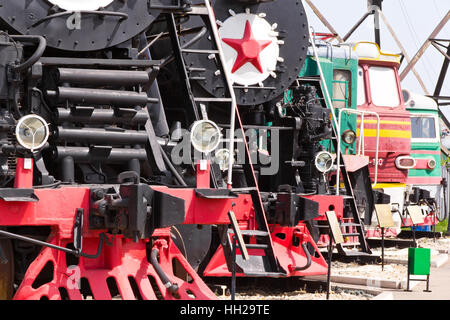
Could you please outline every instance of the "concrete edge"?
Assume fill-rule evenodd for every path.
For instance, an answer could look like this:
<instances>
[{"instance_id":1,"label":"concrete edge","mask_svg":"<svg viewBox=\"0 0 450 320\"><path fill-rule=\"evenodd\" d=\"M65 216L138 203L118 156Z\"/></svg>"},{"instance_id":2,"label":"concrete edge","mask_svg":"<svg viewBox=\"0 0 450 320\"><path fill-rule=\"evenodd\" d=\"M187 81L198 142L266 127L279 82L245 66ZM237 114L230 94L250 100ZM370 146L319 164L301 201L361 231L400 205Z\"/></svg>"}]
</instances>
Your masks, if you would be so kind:
<instances>
[{"instance_id":1,"label":"concrete edge","mask_svg":"<svg viewBox=\"0 0 450 320\"><path fill-rule=\"evenodd\" d=\"M382 288L379 288L364 286L352 284L344 283L331 282L330 286L332 291L336 291L338 289L342 290L355 291L363 291L368 294L373 295L374 297L367 300L372 300L377 297L384 292ZM319 279L319 276L312 276L310 277L305 277L302 279L309 281L319 281L323 283L323 279ZM326 277L324 280L326 281ZM383 298L383 296L380 297Z\"/></svg>"},{"instance_id":2,"label":"concrete edge","mask_svg":"<svg viewBox=\"0 0 450 320\"><path fill-rule=\"evenodd\" d=\"M437 268L438 268L445 264L448 260L448 254L440 254L431 262L431 266Z\"/></svg>"},{"instance_id":3,"label":"concrete edge","mask_svg":"<svg viewBox=\"0 0 450 320\"><path fill-rule=\"evenodd\" d=\"M380 294L371 299L372 300L394 300L394 297L392 292L381 292Z\"/></svg>"},{"instance_id":4,"label":"concrete edge","mask_svg":"<svg viewBox=\"0 0 450 320\"><path fill-rule=\"evenodd\" d=\"M359 285L367 287L375 288L398 289L402 289L406 288L407 284L407 279L399 280L375 279L370 279L363 277L356 276L352 276L332 275L330 279L331 282L350 284L355 285ZM326 281L326 276L318 276L314 278L322 281ZM418 283L410 280L410 288L413 288ZM306 276L305 279L309 279Z\"/></svg>"},{"instance_id":5,"label":"concrete edge","mask_svg":"<svg viewBox=\"0 0 450 320\"><path fill-rule=\"evenodd\" d=\"M431 267L438 268L440 267L447 262L448 258L448 254L440 254L431 259ZM398 264L407 265L408 261L407 259L389 258L384 257L386 258L384 260L385 264Z\"/></svg>"},{"instance_id":6,"label":"concrete edge","mask_svg":"<svg viewBox=\"0 0 450 320\"><path fill-rule=\"evenodd\" d=\"M384 291L380 288L376 288L364 286L348 284L340 283L331 283L331 287L335 290L337 288L341 289L342 290L351 290L355 291L358 290L363 291L369 294L376 296L382 293Z\"/></svg>"}]
</instances>

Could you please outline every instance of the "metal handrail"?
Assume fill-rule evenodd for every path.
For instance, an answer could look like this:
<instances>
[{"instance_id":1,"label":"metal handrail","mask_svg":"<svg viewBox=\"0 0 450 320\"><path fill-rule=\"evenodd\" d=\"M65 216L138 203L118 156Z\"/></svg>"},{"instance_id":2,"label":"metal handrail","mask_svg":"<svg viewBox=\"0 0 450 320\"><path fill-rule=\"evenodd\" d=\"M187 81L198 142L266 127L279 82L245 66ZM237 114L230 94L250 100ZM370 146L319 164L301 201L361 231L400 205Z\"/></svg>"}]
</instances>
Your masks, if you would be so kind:
<instances>
[{"instance_id":1,"label":"metal handrail","mask_svg":"<svg viewBox=\"0 0 450 320\"><path fill-rule=\"evenodd\" d=\"M371 185L373 186L377 184L378 165L379 139L380 123L380 119L378 113L370 111L358 110L347 108L343 108L339 110L338 123L338 133L337 137L338 141L338 144L336 152L337 156L337 161L336 184L336 194L339 195L340 169L340 157L339 155L341 151L341 140L342 138L340 134L341 128L341 115L343 111L349 114L357 114L361 115L360 134L358 142L357 155L365 155L364 130L364 118L365 114L375 116L377 119L376 142L375 169L374 183Z\"/></svg>"},{"instance_id":2,"label":"metal handrail","mask_svg":"<svg viewBox=\"0 0 450 320\"><path fill-rule=\"evenodd\" d=\"M225 64L226 59L221 45L219 41L218 42L219 36L215 16L213 11L209 3L209 0L205 0L205 5L207 9L210 22L211 28L218 52L220 59L223 63L223 69L224 75L231 100L230 130L229 145L229 155L227 183L229 189L232 185L232 180L234 145L235 118L236 116L237 102L233 87L231 83L231 76Z\"/></svg>"},{"instance_id":3,"label":"metal handrail","mask_svg":"<svg viewBox=\"0 0 450 320\"><path fill-rule=\"evenodd\" d=\"M332 113L332 121L337 131L338 144L337 157L338 162L337 165L338 166L337 173L337 177L336 194L339 195L339 182L340 158L339 154L340 150L340 144L339 146L341 136L340 133L340 124L336 120L335 113L332 101L326 84L325 79L315 44L313 35L314 31L312 27L309 27L309 35L311 44L316 61L322 83L326 98L325 101L329 107ZM377 137L376 158L375 171L376 169L375 178L375 185L377 180L378 166L378 161L379 127L379 118L377 113L373 112L356 110L344 108L340 109L339 118L342 110L351 110L356 113L358 112L363 113L370 113L377 115ZM361 130L365 129L363 120L361 123ZM360 148L362 147L364 153L364 144L360 142ZM363 132L362 130L362 135L364 135ZM364 114L362 116L364 119Z\"/></svg>"},{"instance_id":4,"label":"metal handrail","mask_svg":"<svg viewBox=\"0 0 450 320\"><path fill-rule=\"evenodd\" d=\"M103 16L115 16L119 17L119 22L121 22L128 19L128 14L120 12L110 11L102 11L98 10L94 11L90 10L83 10L79 11L64 11L49 15L41 19L34 23L31 27L33 28L39 25L48 20L50 20L59 17L70 15L77 13L84 14L93 14Z\"/></svg>"},{"instance_id":5,"label":"metal handrail","mask_svg":"<svg viewBox=\"0 0 450 320\"><path fill-rule=\"evenodd\" d=\"M318 55L316 45L315 47L313 32L314 34L314 30L310 25L308 29L309 31L309 36L314 55L316 61L320 76L321 81L323 85L323 89L325 92L326 99L325 100L326 103L329 107L332 112L332 120L335 128L339 127L337 122L336 122L333 104L326 84L325 79Z\"/></svg>"}]
</instances>

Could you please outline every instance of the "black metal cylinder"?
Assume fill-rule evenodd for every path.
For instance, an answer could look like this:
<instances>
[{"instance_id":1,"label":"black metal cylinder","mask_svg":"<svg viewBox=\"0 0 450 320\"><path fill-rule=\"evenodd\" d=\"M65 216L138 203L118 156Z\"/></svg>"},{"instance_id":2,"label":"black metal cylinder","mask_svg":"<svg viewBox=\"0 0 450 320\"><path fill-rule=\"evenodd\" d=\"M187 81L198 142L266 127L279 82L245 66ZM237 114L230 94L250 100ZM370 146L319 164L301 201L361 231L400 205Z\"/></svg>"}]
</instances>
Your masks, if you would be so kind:
<instances>
[{"instance_id":1,"label":"black metal cylinder","mask_svg":"<svg viewBox=\"0 0 450 320\"><path fill-rule=\"evenodd\" d=\"M62 158L61 163L61 180L64 182L69 182L71 183L75 181L74 161L73 157L70 156Z\"/></svg>"},{"instance_id":2,"label":"black metal cylinder","mask_svg":"<svg viewBox=\"0 0 450 320\"><path fill-rule=\"evenodd\" d=\"M67 147L57 146L54 150L53 156L58 160L60 160L66 157L72 157L75 162L89 162L93 161L114 162L121 162L128 161L132 159L137 159L143 161L147 159L147 155L145 149L134 149L116 148L112 148L107 152L99 153L94 150L87 147Z\"/></svg>"},{"instance_id":3,"label":"black metal cylinder","mask_svg":"<svg viewBox=\"0 0 450 320\"><path fill-rule=\"evenodd\" d=\"M91 128L69 129L58 127L55 135L59 141L72 142L95 143L100 143L109 145L126 144L145 144L148 139L147 133L144 131L129 130L117 131L111 131L99 128Z\"/></svg>"},{"instance_id":4,"label":"black metal cylinder","mask_svg":"<svg viewBox=\"0 0 450 320\"><path fill-rule=\"evenodd\" d=\"M116 106L145 106L150 100L147 94L130 91L111 90L86 88L62 87L58 87L57 91L47 90L47 96L51 97L55 97L61 102L68 100L73 102L84 103L102 104Z\"/></svg>"},{"instance_id":5,"label":"black metal cylinder","mask_svg":"<svg viewBox=\"0 0 450 320\"><path fill-rule=\"evenodd\" d=\"M66 82L71 83L97 85L124 85L128 86L142 84L149 82L149 76L147 72L143 71L135 71L113 70L91 69L60 68L58 67L57 72L58 83L62 83Z\"/></svg>"},{"instance_id":6,"label":"black metal cylinder","mask_svg":"<svg viewBox=\"0 0 450 320\"><path fill-rule=\"evenodd\" d=\"M136 172L140 177L140 163L138 159L132 159L128 161L128 170Z\"/></svg>"},{"instance_id":7,"label":"black metal cylinder","mask_svg":"<svg viewBox=\"0 0 450 320\"><path fill-rule=\"evenodd\" d=\"M146 110L142 109L137 111L131 109L120 109L116 110L112 109L94 109L89 115L80 113L74 112L70 109L61 108L57 108L56 112L57 118L58 123L67 122L73 122L86 124L89 123L114 124L116 123L132 125L141 124L145 124L148 118L148 114Z\"/></svg>"}]
</instances>

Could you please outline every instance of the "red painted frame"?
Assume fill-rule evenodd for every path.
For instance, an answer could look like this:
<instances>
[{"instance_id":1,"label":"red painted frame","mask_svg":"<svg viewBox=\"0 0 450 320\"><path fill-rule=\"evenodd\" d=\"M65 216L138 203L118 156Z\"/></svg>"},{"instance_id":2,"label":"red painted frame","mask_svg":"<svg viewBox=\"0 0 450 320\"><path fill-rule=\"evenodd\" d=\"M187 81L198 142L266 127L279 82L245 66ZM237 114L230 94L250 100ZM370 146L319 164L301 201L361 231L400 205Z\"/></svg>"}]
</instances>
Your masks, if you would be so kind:
<instances>
[{"instance_id":1,"label":"red painted frame","mask_svg":"<svg viewBox=\"0 0 450 320\"><path fill-rule=\"evenodd\" d=\"M142 239L136 243L120 235L112 236L112 246L105 245L99 257L94 259L80 257L75 268L78 273L75 283L84 277L89 282L94 299L108 299L112 298L106 282L111 276L116 282L120 294L123 299L134 299L138 295L145 299L153 299L159 295L167 299L215 299L215 296L189 264L172 241L170 235L170 229L156 229L151 239ZM40 200L35 202L7 202L0 199L0 226L47 226L52 229L47 241L52 244L65 247L73 242L73 230L77 209L84 209L83 253L95 254L99 245L100 233L106 230L90 230L88 223L90 186L80 185L78 186L66 186L50 189L34 189L34 193ZM67 264L66 253L56 249L44 247L38 256L30 265L21 284L15 294L14 299L62 299L64 290L69 299L81 299L80 288L71 286L73 271ZM228 211L233 208L241 229L256 229L256 224L251 196L247 194L239 194L235 199L210 199L198 197L193 188L170 188L163 186L150 186L155 190L175 196L185 201L185 224L229 224ZM300 223L294 227L270 226L275 255L287 276L297 276L327 274L327 265L304 224ZM180 287L178 297L170 293L161 281L152 265L147 260L146 247L158 248L161 266L172 282ZM32 187L33 169L24 169L24 160L18 158L16 172L16 187ZM319 202L319 210L328 210L333 202L337 213L342 215L342 196L318 196L312 198ZM303 271L294 271L295 267L305 264L306 256L301 247L301 243L308 243L315 248L317 255L313 257L311 266ZM53 280L36 288L33 283L47 263L53 265ZM209 164L206 170L198 170L198 188L209 188ZM207 269L213 268L225 270L221 275L230 275L225 259L212 259ZM187 281L176 277L173 262L176 259L193 281ZM134 278L140 294L134 292L129 278ZM154 283L148 282L151 277ZM279 234L284 234L283 240ZM223 249L219 247L218 252Z\"/></svg>"}]
</instances>

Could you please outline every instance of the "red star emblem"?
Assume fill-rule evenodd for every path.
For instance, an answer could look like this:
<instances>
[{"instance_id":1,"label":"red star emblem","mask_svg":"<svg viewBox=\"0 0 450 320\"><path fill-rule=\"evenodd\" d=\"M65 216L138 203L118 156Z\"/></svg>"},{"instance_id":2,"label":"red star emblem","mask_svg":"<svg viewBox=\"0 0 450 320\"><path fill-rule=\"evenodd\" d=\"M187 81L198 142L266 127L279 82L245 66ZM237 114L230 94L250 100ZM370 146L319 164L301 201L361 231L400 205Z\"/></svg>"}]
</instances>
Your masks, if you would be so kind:
<instances>
[{"instance_id":1,"label":"red star emblem","mask_svg":"<svg viewBox=\"0 0 450 320\"><path fill-rule=\"evenodd\" d=\"M256 40L253 35L252 31L251 26L247 19L245 27L244 35L242 39L233 39L225 38L221 40L237 51L238 55L232 69L232 74L245 64L249 62L261 73L263 72L259 55L264 49L272 43L272 40Z\"/></svg>"}]
</instances>

